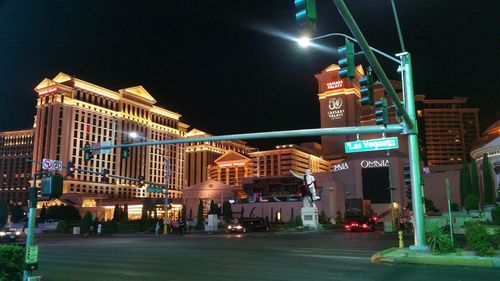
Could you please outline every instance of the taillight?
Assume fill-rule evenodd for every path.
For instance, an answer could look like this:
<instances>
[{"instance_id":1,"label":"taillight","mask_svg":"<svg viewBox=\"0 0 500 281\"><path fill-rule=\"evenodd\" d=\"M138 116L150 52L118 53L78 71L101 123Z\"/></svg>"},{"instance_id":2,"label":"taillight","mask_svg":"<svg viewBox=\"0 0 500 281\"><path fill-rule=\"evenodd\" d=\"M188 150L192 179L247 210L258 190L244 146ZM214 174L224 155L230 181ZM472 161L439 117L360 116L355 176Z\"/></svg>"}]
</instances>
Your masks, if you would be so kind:
<instances>
[{"instance_id":1,"label":"taillight","mask_svg":"<svg viewBox=\"0 0 500 281\"><path fill-rule=\"evenodd\" d=\"M364 228L368 228L368 225L367 224L363 224L362 227Z\"/></svg>"}]
</instances>

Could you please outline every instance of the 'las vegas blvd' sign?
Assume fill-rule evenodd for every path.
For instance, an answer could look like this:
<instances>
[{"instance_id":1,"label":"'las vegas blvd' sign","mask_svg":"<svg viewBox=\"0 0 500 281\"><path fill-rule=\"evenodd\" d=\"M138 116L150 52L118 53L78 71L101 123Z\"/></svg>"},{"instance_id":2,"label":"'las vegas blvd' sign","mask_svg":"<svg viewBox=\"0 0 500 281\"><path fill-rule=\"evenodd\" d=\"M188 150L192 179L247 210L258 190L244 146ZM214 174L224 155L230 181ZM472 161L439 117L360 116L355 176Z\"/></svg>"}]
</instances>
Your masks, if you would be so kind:
<instances>
[{"instance_id":1,"label":"'las vegas blvd' sign","mask_svg":"<svg viewBox=\"0 0 500 281\"><path fill-rule=\"evenodd\" d=\"M389 138L370 139L366 140L362 140L351 142L345 142L345 152L350 153L370 151L384 150L393 149L398 149L398 137L387 137Z\"/></svg>"}]
</instances>

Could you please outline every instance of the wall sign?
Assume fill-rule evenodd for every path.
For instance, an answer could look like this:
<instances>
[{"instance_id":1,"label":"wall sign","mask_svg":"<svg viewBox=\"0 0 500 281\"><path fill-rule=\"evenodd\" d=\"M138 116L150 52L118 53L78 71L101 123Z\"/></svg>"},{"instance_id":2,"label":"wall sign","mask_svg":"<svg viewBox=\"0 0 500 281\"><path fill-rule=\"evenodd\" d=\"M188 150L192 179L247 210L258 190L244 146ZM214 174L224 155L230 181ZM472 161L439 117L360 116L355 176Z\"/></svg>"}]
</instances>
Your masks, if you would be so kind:
<instances>
[{"instance_id":1,"label":"wall sign","mask_svg":"<svg viewBox=\"0 0 500 281\"><path fill-rule=\"evenodd\" d=\"M328 104L329 111L327 112L328 116L331 120L335 120L343 118L344 115L343 102L341 97L333 97L329 99Z\"/></svg>"}]
</instances>

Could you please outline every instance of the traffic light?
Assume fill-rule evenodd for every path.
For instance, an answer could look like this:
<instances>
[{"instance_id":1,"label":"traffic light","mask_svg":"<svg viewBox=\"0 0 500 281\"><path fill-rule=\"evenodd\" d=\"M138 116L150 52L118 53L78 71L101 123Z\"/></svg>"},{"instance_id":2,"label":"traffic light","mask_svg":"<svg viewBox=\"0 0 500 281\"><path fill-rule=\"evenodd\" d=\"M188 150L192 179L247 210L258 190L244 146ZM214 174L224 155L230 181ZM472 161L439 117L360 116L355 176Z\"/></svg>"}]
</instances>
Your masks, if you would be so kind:
<instances>
[{"instance_id":1,"label":"traffic light","mask_svg":"<svg viewBox=\"0 0 500 281\"><path fill-rule=\"evenodd\" d=\"M122 147L121 150L121 158L123 159L127 159L129 157L130 153L130 147ZM121 143L124 144L130 144L127 142L123 142L125 143Z\"/></svg>"},{"instance_id":2,"label":"traffic light","mask_svg":"<svg viewBox=\"0 0 500 281\"><path fill-rule=\"evenodd\" d=\"M40 190L43 197L48 197L51 199L60 197L62 195L63 187L63 178L61 174L57 173L55 174L50 174L42 177L41 180L41 186Z\"/></svg>"},{"instance_id":3,"label":"traffic light","mask_svg":"<svg viewBox=\"0 0 500 281\"><path fill-rule=\"evenodd\" d=\"M313 29L315 28L315 24L317 19L315 0L294 0L294 3L297 10L295 17L300 26L308 26Z\"/></svg>"},{"instance_id":4,"label":"traffic light","mask_svg":"<svg viewBox=\"0 0 500 281\"><path fill-rule=\"evenodd\" d=\"M139 187L143 187L145 183L145 181L144 176L140 176L138 179L138 185Z\"/></svg>"},{"instance_id":5,"label":"traffic light","mask_svg":"<svg viewBox=\"0 0 500 281\"><path fill-rule=\"evenodd\" d=\"M338 63L341 68L339 72L339 76L343 79L347 77L351 79L355 77L354 46L354 44L347 39L345 39L346 43L345 46L343 46L339 48L338 49L339 58Z\"/></svg>"},{"instance_id":6,"label":"traffic light","mask_svg":"<svg viewBox=\"0 0 500 281\"><path fill-rule=\"evenodd\" d=\"M84 146L84 161L87 162L93 157L92 150L90 149L91 147L89 143L87 141Z\"/></svg>"},{"instance_id":7,"label":"traffic light","mask_svg":"<svg viewBox=\"0 0 500 281\"><path fill-rule=\"evenodd\" d=\"M411 200L412 198L411 186L407 186L406 194L406 198Z\"/></svg>"},{"instance_id":8,"label":"traffic light","mask_svg":"<svg viewBox=\"0 0 500 281\"><path fill-rule=\"evenodd\" d=\"M385 98L383 98L379 101L375 102L376 111L375 109L376 123L378 125L386 125L389 123L388 112L387 103L387 99Z\"/></svg>"},{"instance_id":9,"label":"traffic light","mask_svg":"<svg viewBox=\"0 0 500 281\"><path fill-rule=\"evenodd\" d=\"M373 84L372 71L370 67L369 69L368 67L366 76L362 77L359 81L360 87L360 93L361 97L358 101L363 105L373 105L374 103L373 88Z\"/></svg>"},{"instance_id":10,"label":"traffic light","mask_svg":"<svg viewBox=\"0 0 500 281\"><path fill-rule=\"evenodd\" d=\"M72 162L68 162L67 164L67 168L66 177L68 178L72 178L74 177L74 173L76 169L74 163Z\"/></svg>"},{"instance_id":11,"label":"traffic light","mask_svg":"<svg viewBox=\"0 0 500 281\"><path fill-rule=\"evenodd\" d=\"M109 183L110 179L109 178L109 169L105 168L102 171L101 176L102 174L101 182L104 183Z\"/></svg>"}]
</instances>

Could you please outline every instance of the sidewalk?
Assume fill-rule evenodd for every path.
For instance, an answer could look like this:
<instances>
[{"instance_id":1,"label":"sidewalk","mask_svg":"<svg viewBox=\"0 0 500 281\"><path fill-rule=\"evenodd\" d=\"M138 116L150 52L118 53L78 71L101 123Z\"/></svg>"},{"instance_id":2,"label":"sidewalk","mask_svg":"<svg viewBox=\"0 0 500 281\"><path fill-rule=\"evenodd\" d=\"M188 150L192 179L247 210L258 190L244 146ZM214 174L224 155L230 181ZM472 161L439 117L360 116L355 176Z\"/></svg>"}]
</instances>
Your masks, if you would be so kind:
<instances>
[{"instance_id":1,"label":"sidewalk","mask_svg":"<svg viewBox=\"0 0 500 281\"><path fill-rule=\"evenodd\" d=\"M493 267L500 268L500 256L488 257L482 257L476 256L471 252L439 254L435 255L429 252L412 251L407 248L390 248L374 254L371 258L371 262L382 264L394 264L398 263L415 264L440 265L459 266L466 266Z\"/></svg>"}]
</instances>

